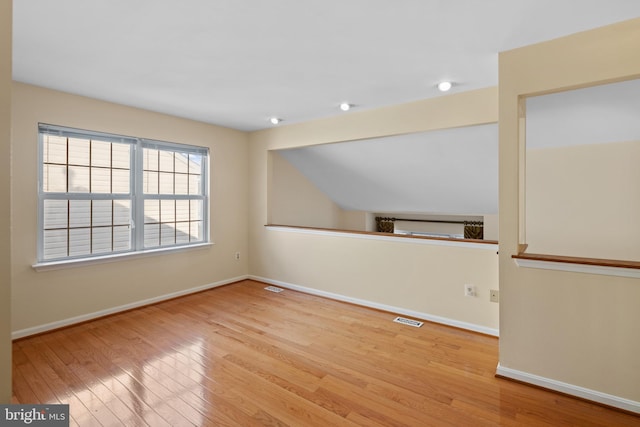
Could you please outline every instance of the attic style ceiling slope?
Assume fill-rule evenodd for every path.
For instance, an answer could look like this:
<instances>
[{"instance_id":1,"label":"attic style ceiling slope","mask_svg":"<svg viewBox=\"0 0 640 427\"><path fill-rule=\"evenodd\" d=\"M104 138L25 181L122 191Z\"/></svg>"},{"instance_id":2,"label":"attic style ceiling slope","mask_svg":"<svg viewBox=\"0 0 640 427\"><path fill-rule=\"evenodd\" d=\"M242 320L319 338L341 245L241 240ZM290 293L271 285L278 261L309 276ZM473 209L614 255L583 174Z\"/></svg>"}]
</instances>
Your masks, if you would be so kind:
<instances>
[{"instance_id":1,"label":"attic style ceiling slope","mask_svg":"<svg viewBox=\"0 0 640 427\"><path fill-rule=\"evenodd\" d=\"M22 0L14 2L13 72L14 80L247 131L268 127L270 116L282 117L287 124L340 114L340 102L355 104L356 108L367 109L438 96L435 85L443 79L454 81L453 92L497 85L497 52L640 16L639 0L494 0L488 1L464 0L271 0L183 0Z\"/></svg>"},{"instance_id":2,"label":"attic style ceiling slope","mask_svg":"<svg viewBox=\"0 0 640 427\"><path fill-rule=\"evenodd\" d=\"M343 209L383 213L415 213L473 215L496 214L498 210L498 130L496 124L482 125L347 142L281 150L280 154L298 169L317 187Z\"/></svg>"}]
</instances>

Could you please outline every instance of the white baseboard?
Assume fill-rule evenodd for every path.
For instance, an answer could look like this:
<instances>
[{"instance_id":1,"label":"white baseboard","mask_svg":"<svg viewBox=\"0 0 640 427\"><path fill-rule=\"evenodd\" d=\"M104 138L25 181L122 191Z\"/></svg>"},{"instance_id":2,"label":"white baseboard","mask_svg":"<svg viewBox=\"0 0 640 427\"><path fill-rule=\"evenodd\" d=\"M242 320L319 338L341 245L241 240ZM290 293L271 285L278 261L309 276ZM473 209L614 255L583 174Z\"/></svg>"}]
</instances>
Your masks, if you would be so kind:
<instances>
[{"instance_id":1,"label":"white baseboard","mask_svg":"<svg viewBox=\"0 0 640 427\"><path fill-rule=\"evenodd\" d=\"M402 308L346 296L334 293L306 287L253 275L249 275L249 279L259 281L289 289L315 295L368 307L399 314L446 325L498 337L500 332L496 329L443 317Z\"/></svg>"},{"instance_id":2,"label":"white baseboard","mask_svg":"<svg viewBox=\"0 0 640 427\"><path fill-rule=\"evenodd\" d=\"M505 367L498 364L496 371L497 375L556 391L613 407L636 413L640 413L640 402L634 401L627 399L593 390L547 378L521 371Z\"/></svg>"},{"instance_id":3,"label":"white baseboard","mask_svg":"<svg viewBox=\"0 0 640 427\"><path fill-rule=\"evenodd\" d=\"M20 330L12 332L12 339L16 339L64 327L128 310L187 295L239 281L248 279L249 275L245 275L220 281L159 296L111 308L66 319Z\"/></svg>"}]
</instances>

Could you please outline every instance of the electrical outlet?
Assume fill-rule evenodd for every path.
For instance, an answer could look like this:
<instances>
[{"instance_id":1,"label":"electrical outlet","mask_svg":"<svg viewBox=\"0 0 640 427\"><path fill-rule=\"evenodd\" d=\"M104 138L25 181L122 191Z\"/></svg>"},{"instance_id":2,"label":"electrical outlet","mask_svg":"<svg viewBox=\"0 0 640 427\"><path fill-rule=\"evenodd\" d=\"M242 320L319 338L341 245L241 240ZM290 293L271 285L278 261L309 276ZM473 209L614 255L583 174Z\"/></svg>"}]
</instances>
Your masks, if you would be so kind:
<instances>
[{"instance_id":1,"label":"electrical outlet","mask_svg":"<svg viewBox=\"0 0 640 427\"><path fill-rule=\"evenodd\" d=\"M490 290L490 301L492 302L499 303L499 290Z\"/></svg>"},{"instance_id":2,"label":"electrical outlet","mask_svg":"<svg viewBox=\"0 0 640 427\"><path fill-rule=\"evenodd\" d=\"M240 252L236 252L235 255L235 259L238 260L240 259Z\"/></svg>"},{"instance_id":3,"label":"electrical outlet","mask_svg":"<svg viewBox=\"0 0 640 427\"><path fill-rule=\"evenodd\" d=\"M470 284L465 284L464 287L464 292L465 296L470 297L475 297L476 295L476 291L475 286L474 286Z\"/></svg>"}]
</instances>

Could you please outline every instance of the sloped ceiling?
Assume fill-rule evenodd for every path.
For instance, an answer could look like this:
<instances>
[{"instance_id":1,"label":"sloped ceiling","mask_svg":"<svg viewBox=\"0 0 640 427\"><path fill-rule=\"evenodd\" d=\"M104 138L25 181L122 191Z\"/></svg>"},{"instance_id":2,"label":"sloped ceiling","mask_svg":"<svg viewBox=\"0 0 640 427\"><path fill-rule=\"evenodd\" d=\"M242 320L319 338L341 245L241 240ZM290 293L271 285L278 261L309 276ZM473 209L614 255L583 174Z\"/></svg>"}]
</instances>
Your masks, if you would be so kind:
<instances>
[{"instance_id":1,"label":"sloped ceiling","mask_svg":"<svg viewBox=\"0 0 640 427\"><path fill-rule=\"evenodd\" d=\"M536 149L602 143L640 141L640 79L626 81L535 97L527 99L526 109L527 113L526 133L527 149Z\"/></svg>"},{"instance_id":2,"label":"sloped ceiling","mask_svg":"<svg viewBox=\"0 0 640 427\"><path fill-rule=\"evenodd\" d=\"M280 154L301 171L304 175L343 209L395 213L465 214L472 215L497 213L498 201L498 136L496 123L438 131L282 150Z\"/></svg>"}]
</instances>

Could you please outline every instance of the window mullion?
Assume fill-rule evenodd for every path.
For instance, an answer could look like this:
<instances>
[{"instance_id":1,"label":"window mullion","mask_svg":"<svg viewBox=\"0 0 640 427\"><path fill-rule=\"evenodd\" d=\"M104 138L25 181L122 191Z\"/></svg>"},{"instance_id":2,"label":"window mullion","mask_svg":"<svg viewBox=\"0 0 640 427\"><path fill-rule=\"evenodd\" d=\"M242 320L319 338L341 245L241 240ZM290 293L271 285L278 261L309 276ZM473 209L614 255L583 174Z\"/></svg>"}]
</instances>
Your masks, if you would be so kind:
<instances>
[{"instance_id":1,"label":"window mullion","mask_svg":"<svg viewBox=\"0 0 640 427\"><path fill-rule=\"evenodd\" d=\"M132 154L133 159L132 162L132 183L132 209L134 217L134 223L135 227L132 233L132 248L136 251L144 249L144 201L145 199L143 183L143 149L141 141L139 139L133 147Z\"/></svg>"}]
</instances>

